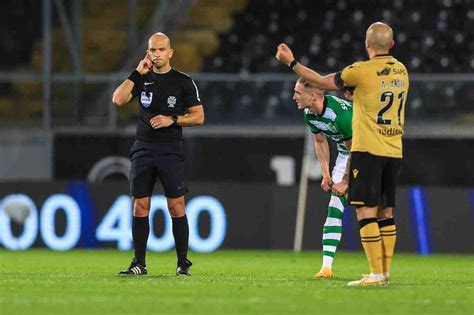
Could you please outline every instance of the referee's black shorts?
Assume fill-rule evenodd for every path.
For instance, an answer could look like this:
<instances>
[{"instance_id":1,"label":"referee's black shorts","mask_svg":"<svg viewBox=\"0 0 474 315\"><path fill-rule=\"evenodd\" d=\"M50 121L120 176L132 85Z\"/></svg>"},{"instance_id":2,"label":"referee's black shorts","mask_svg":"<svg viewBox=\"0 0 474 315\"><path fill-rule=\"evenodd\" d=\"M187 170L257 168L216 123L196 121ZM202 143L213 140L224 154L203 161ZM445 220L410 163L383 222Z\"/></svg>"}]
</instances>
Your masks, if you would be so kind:
<instances>
[{"instance_id":1,"label":"referee's black shorts","mask_svg":"<svg viewBox=\"0 0 474 315\"><path fill-rule=\"evenodd\" d=\"M135 140L130 150L131 167L130 176L130 185L131 197L141 198L151 196L153 192L153 188L157 178L159 178L163 186L165 192L165 196L169 198L175 198L183 196L188 190L184 182L184 164L185 158L183 144L182 140L171 142L147 142L139 140Z\"/></svg>"},{"instance_id":2,"label":"referee's black shorts","mask_svg":"<svg viewBox=\"0 0 474 315\"><path fill-rule=\"evenodd\" d=\"M366 152L351 152L348 200L350 204L357 207L363 206L370 207L378 206L391 207L395 207L396 189L401 168L401 159L388 157L376 156Z\"/></svg>"}]
</instances>

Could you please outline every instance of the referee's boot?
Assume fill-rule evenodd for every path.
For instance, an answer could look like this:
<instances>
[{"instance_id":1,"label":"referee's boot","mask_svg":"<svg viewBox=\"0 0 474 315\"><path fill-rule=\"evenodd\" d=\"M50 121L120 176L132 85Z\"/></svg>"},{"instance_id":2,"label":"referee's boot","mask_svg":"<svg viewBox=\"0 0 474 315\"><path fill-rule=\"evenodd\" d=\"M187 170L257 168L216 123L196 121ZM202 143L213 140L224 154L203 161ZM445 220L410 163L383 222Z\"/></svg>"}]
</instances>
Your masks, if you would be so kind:
<instances>
[{"instance_id":1,"label":"referee's boot","mask_svg":"<svg viewBox=\"0 0 474 315\"><path fill-rule=\"evenodd\" d=\"M147 273L147 271L146 266L144 266L138 263L135 257L134 257L131 262L130 266L126 269L119 272L119 275L146 275Z\"/></svg>"},{"instance_id":2,"label":"referee's boot","mask_svg":"<svg viewBox=\"0 0 474 315\"><path fill-rule=\"evenodd\" d=\"M177 265L176 274L178 276L190 276L191 274L189 270L192 265L192 263L190 260L186 259L182 261L178 261Z\"/></svg>"}]
</instances>

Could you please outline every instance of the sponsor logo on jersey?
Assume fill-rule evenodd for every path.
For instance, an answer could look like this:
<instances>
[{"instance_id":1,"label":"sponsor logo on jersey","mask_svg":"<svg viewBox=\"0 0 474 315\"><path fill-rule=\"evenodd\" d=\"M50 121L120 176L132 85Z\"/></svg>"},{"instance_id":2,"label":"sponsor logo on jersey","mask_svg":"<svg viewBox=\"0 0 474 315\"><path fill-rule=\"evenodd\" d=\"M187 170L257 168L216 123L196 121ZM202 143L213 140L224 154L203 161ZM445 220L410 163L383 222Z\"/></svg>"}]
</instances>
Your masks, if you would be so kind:
<instances>
[{"instance_id":1,"label":"sponsor logo on jersey","mask_svg":"<svg viewBox=\"0 0 474 315\"><path fill-rule=\"evenodd\" d=\"M391 70L389 67L385 67L383 70L379 71L376 72L378 76L385 76L390 74Z\"/></svg>"},{"instance_id":2,"label":"sponsor logo on jersey","mask_svg":"<svg viewBox=\"0 0 474 315\"><path fill-rule=\"evenodd\" d=\"M382 129L378 128L377 130L380 135L387 136L391 136L402 135L404 131L398 128L394 128Z\"/></svg>"},{"instance_id":3,"label":"sponsor logo on jersey","mask_svg":"<svg viewBox=\"0 0 474 315\"><path fill-rule=\"evenodd\" d=\"M154 82L145 82L144 84L145 86L150 85L156 83Z\"/></svg>"},{"instance_id":4,"label":"sponsor logo on jersey","mask_svg":"<svg viewBox=\"0 0 474 315\"><path fill-rule=\"evenodd\" d=\"M405 69L401 68L395 68L394 70L394 74L405 75L407 74L407 71Z\"/></svg>"},{"instance_id":5,"label":"sponsor logo on jersey","mask_svg":"<svg viewBox=\"0 0 474 315\"><path fill-rule=\"evenodd\" d=\"M353 173L354 179L356 179L358 175L359 171L358 169L353 169Z\"/></svg>"},{"instance_id":6,"label":"sponsor logo on jersey","mask_svg":"<svg viewBox=\"0 0 474 315\"><path fill-rule=\"evenodd\" d=\"M142 105L146 108L147 108L151 105L153 96L153 92L149 92L143 91L142 93L141 91L141 96L140 100Z\"/></svg>"},{"instance_id":7,"label":"sponsor logo on jersey","mask_svg":"<svg viewBox=\"0 0 474 315\"><path fill-rule=\"evenodd\" d=\"M176 101L177 100L175 96L168 96L167 103L169 108L170 107L175 107Z\"/></svg>"}]
</instances>

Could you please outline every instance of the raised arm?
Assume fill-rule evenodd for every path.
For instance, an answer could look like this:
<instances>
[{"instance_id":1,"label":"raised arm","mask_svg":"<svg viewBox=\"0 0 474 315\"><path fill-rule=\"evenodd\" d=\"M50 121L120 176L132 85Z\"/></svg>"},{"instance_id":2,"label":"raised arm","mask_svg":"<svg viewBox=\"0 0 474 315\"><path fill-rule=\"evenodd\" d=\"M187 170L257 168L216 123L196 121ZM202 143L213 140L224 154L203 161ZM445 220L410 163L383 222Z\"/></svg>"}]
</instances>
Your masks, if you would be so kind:
<instances>
[{"instance_id":1,"label":"raised arm","mask_svg":"<svg viewBox=\"0 0 474 315\"><path fill-rule=\"evenodd\" d=\"M282 63L288 66L297 74L304 79L309 82L317 88L321 90L339 90L334 81L335 73L324 76L321 75L317 72L301 64L296 61L292 52L290 48L285 44L283 43L278 46L276 55L275 57Z\"/></svg>"},{"instance_id":2,"label":"raised arm","mask_svg":"<svg viewBox=\"0 0 474 315\"><path fill-rule=\"evenodd\" d=\"M119 106L124 105L130 102L133 97L132 92L136 82L140 79L140 77L144 75L149 72L152 67L152 63L147 54L140 62L136 69L132 73L125 81L116 88L113 94L112 100L113 104Z\"/></svg>"},{"instance_id":3,"label":"raised arm","mask_svg":"<svg viewBox=\"0 0 474 315\"><path fill-rule=\"evenodd\" d=\"M135 84L134 82L129 79L126 79L125 81L116 88L113 94L112 100L113 104L117 105L118 106L124 105L130 102L133 96L132 95L132 91Z\"/></svg>"}]
</instances>

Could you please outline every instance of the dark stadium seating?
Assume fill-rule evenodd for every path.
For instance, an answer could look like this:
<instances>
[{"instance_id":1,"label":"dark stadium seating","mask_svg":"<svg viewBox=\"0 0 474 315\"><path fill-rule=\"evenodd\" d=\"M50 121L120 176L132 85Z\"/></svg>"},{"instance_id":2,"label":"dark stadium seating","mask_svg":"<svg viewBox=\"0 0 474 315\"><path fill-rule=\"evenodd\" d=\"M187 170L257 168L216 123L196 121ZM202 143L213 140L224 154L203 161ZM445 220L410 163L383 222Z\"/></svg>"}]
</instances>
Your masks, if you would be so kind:
<instances>
[{"instance_id":1,"label":"dark stadium seating","mask_svg":"<svg viewBox=\"0 0 474 315\"><path fill-rule=\"evenodd\" d=\"M410 72L469 72L474 70L474 8L472 0L443 0L425 1L415 0L373 1L325 0L316 1L302 0L259 0L249 1L246 9L236 15L232 30L221 36L221 46L217 54L207 59L204 70L208 72L275 72L288 71L272 58L276 45L281 42L288 43L302 63L309 65L317 65L321 71L335 71L356 60L366 59L364 43L365 31L372 22L381 21L389 23L394 28L396 45L393 51L394 55L406 64Z\"/></svg>"}]
</instances>

